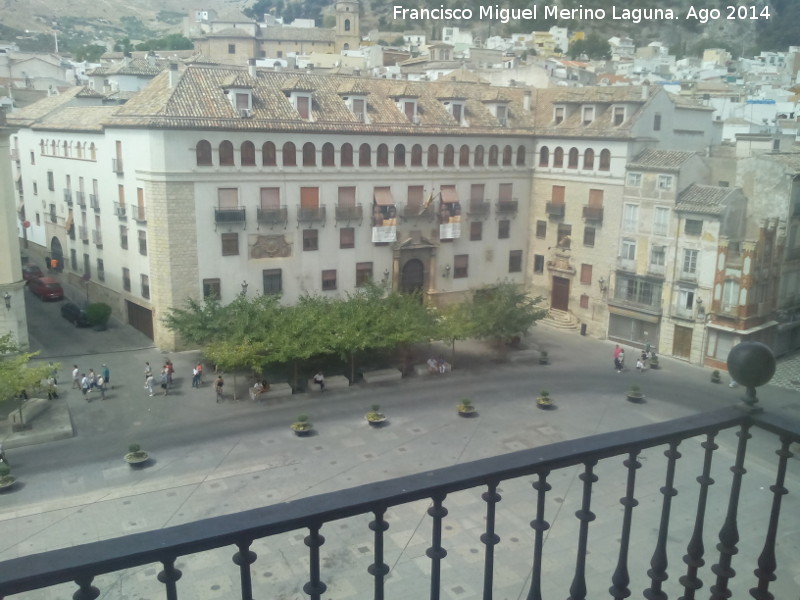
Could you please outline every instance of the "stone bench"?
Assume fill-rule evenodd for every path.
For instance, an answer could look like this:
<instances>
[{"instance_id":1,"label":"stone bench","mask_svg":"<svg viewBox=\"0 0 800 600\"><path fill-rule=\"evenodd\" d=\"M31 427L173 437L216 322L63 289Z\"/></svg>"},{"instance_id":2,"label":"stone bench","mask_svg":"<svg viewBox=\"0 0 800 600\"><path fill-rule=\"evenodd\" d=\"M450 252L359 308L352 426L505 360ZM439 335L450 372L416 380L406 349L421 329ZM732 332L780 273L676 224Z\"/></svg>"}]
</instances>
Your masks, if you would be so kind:
<instances>
[{"instance_id":1,"label":"stone bench","mask_svg":"<svg viewBox=\"0 0 800 600\"><path fill-rule=\"evenodd\" d=\"M269 385L269 389L267 392L255 395L252 388L250 388L250 392L251 398L255 401L267 401L274 398L283 398L292 396L293 390L290 384L286 383L274 383Z\"/></svg>"},{"instance_id":2,"label":"stone bench","mask_svg":"<svg viewBox=\"0 0 800 600\"><path fill-rule=\"evenodd\" d=\"M20 420L20 411L16 407L10 415L13 430L23 428L31 423L34 419L42 414L50 408L50 405L46 399L36 398L32 398L23 402L22 409L22 417Z\"/></svg>"},{"instance_id":3,"label":"stone bench","mask_svg":"<svg viewBox=\"0 0 800 600\"><path fill-rule=\"evenodd\" d=\"M382 369L363 372L363 378L364 382L369 384L390 381L399 381L402 377L402 372L398 369Z\"/></svg>"},{"instance_id":4,"label":"stone bench","mask_svg":"<svg viewBox=\"0 0 800 600\"><path fill-rule=\"evenodd\" d=\"M345 389L350 387L350 381L343 375L339 375L337 376L325 377L325 390ZM313 378L308 380L306 389L310 392L321 392L319 385L314 383Z\"/></svg>"}]
</instances>

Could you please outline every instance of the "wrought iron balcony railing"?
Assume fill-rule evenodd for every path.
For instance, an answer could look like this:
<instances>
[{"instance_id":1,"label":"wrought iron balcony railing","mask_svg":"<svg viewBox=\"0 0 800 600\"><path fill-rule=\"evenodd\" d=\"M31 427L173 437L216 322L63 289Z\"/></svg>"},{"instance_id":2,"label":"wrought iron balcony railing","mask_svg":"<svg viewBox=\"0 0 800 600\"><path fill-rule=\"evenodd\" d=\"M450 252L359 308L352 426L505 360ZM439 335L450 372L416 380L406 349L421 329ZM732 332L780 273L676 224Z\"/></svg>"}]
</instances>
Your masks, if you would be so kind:
<instances>
[{"instance_id":1,"label":"wrought iron balcony railing","mask_svg":"<svg viewBox=\"0 0 800 600\"><path fill-rule=\"evenodd\" d=\"M64 191L64 200L67 204L71 206L73 203L73 198L72 191L69 189L65 188Z\"/></svg>"},{"instance_id":2,"label":"wrought iron balcony railing","mask_svg":"<svg viewBox=\"0 0 800 600\"><path fill-rule=\"evenodd\" d=\"M270 225L285 225L288 221L288 209L286 205L283 205L278 208L257 208L257 221L259 224Z\"/></svg>"},{"instance_id":3,"label":"wrought iron balcony railing","mask_svg":"<svg viewBox=\"0 0 800 600\"><path fill-rule=\"evenodd\" d=\"M335 205L335 217L336 221L346 221L363 220L363 208L361 205L349 206L343 206Z\"/></svg>"},{"instance_id":4,"label":"wrought iron balcony railing","mask_svg":"<svg viewBox=\"0 0 800 600\"><path fill-rule=\"evenodd\" d=\"M583 207L583 218L587 221L603 222L604 209L601 205L601 207L589 206L587 205Z\"/></svg>"},{"instance_id":5,"label":"wrought iron balcony railing","mask_svg":"<svg viewBox=\"0 0 800 600\"><path fill-rule=\"evenodd\" d=\"M546 205L546 212L549 217L556 218L563 218L565 214L565 204L561 203L547 202Z\"/></svg>"},{"instance_id":6,"label":"wrought iron balcony railing","mask_svg":"<svg viewBox=\"0 0 800 600\"><path fill-rule=\"evenodd\" d=\"M84 192L79 191L75 191L75 201L77 205L85 208L86 206L86 201ZM65 196L67 192L65 190Z\"/></svg>"},{"instance_id":7,"label":"wrought iron balcony railing","mask_svg":"<svg viewBox=\"0 0 800 600\"><path fill-rule=\"evenodd\" d=\"M114 204L116 216L121 219L127 219L127 209L126 205L116 202Z\"/></svg>"},{"instance_id":8,"label":"wrought iron balcony railing","mask_svg":"<svg viewBox=\"0 0 800 600\"><path fill-rule=\"evenodd\" d=\"M484 219L488 217L490 213L491 203L487 201L474 201L469 204L467 212L468 216L472 219Z\"/></svg>"},{"instance_id":9,"label":"wrought iron balcony railing","mask_svg":"<svg viewBox=\"0 0 800 600\"><path fill-rule=\"evenodd\" d=\"M518 210L518 200L514 199L508 200L499 199L496 204L496 211L498 215L504 215L506 216L515 214Z\"/></svg>"},{"instance_id":10,"label":"wrought iron balcony railing","mask_svg":"<svg viewBox=\"0 0 800 600\"><path fill-rule=\"evenodd\" d=\"M92 230L92 240L95 245L99 247L103 245L102 231L98 230Z\"/></svg>"},{"instance_id":11,"label":"wrought iron balcony railing","mask_svg":"<svg viewBox=\"0 0 800 600\"><path fill-rule=\"evenodd\" d=\"M241 224L246 222L246 208L224 209L215 208L215 224Z\"/></svg>"},{"instance_id":12,"label":"wrought iron balcony railing","mask_svg":"<svg viewBox=\"0 0 800 600\"><path fill-rule=\"evenodd\" d=\"M177 600L182 571L205 572L212 563L215 577L238 583L237 598L274 597L280 591L321 600L331 579L343 581L366 597L439 598L445 587L466 589L470 598L492 599L496 586L514 589L513 596L541 600L544 574L548 590L559 589L574 600L607 595L611 597L694 598L696 590L706 586L713 600L751 596L759 600L796 595L793 546L777 542L791 444L800 441L800 424L786 417L732 407L650 425L572 440L242 512L13 559L0 563L0 597L75 582L75 599L111 594L124 578L132 596L138 586L163 584L167 600ZM391 531L415 530L421 536L423 512L428 515L427 564L414 569L414 579L426 572L424 585L409 577L389 578L393 558L386 556L385 545L393 543ZM308 570L301 580L279 581L273 572L266 579L252 572L272 565L265 553L280 553L282 560ZM448 560L449 522L457 529L473 531L474 547L462 548L448 562L467 566L458 572L441 573ZM759 436L753 452L774 447L777 457L770 460L763 452L749 460L759 464L759 475L748 474L748 439ZM483 500L483 514L458 512L465 500ZM572 485L581 487L574 506L565 506L564 490ZM229 547L233 562L226 567L212 551ZM347 560L327 559L325 542L347 555ZM161 563L162 567L127 576L121 570ZM458 561L458 554L477 553L483 544L483 560ZM359 555L341 550L358 548L366 560L354 567ZM749 530L740 541L739 514ZM788 495L787 510L796 510L797 500ZM305 536L306 556L295 541ZM192 597L193 582L186 582L186 597ZM408 585L425 591L411 597Z\"/></svg>"},{"instance_id":13,"label":"wrought iron balcony railing","mask_svg":"<svg viewBox=\"0 0 800 600\"><path fill-rule=\"evenodd\" d=\"M300 206L297 207L297 213L298 225L301 223L309 223L320 222L324 223L326 219L326 207L323 205L317 207L308 208Z\"/></svg>"},{"instance_id":14,"label":"wrought iron balcony railing","mask_svg":"<svg viewBox=\"0 0 800 600\"><path fill-rule=\"evenodd\" d=\"M124 174L123 163L121 158L112 158L112 172L116 173L116 174L120 175Z\"/></svg>"},{"instance_id":15,"label":"wrought iron balcony railing","mask_svg":"<svg viewBox=\"0 0 800 600\"><path fill-rule=\"evenodd\" d=\"M89 194L89 200L91 208L96 212L100 212L99 197L95 194Z\"/></svg>"},{"instance_id":16,"label":"wrought iron balcony railing","mask_svg":"<svg viewBox=\"0 0 800 600\"><path fill-rule=\"evenodd\" d=\"M146 211L144 206L137 205L129 206L129 213L132 219L140 223L145 223L147 219L146 218Z\"/></svg>"}]
</instances>

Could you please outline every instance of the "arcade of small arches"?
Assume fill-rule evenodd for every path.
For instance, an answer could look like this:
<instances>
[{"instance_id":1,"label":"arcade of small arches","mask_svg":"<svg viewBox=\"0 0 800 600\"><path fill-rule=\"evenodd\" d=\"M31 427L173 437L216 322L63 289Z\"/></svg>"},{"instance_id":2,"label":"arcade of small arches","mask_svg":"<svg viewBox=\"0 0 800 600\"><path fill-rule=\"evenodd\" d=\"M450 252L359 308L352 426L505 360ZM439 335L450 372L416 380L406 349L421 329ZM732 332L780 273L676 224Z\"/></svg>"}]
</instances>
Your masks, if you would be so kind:
<instances>
[{"instance_id":1,"label":"arcade of small arches","mask_svg":"<svg viewBox=\"0 0 800 600\"><path fill-rule=\"evenodd\" d=\"M61 141L40 139L39 145L40 147L40 155L46 156L81 159L86 160L96 161L96 147L94 143L78 142L73 142L65 140Z\"/></svg>"},{"instance_id":2,"label":"arcade of small arches","mask_svg":"<svg viewBox=\"0 0 800 600\"><path fill-rule=\"evenodd\" d=\"M566 166L565 163L565 152L563 148L559 146L554 148L552 154L548 146L542 146L539 151L539 167L546 167L575 169L590 170L609 171L611 162L611 152L607 148L600 151L598 164L595 168L596 155L594 150L590 148L584 151L582 161L580 155L579 151L576 147L572 147L566 154Z\"/></svg>"},{"instance_id":3,"label":"arcade of small arches","mask_svg":"<svg viewBox=\"0 0 800 600\"><path fill-rule=\"evenodd\" d=\"M338 149L338 165L336 160L337 150L331 142L323 143L319 155L315 143L308 142L299 147L294 142L286 142L279 148L271 141L262 143L260 166L271 167L280 165L284 167L314 167L319 164L323 167L389 167L424 167L481 167L485 166L526 167L526 147L520 144L515 150L511 145L490 145L487 150L482 144L472 148L466 144L459 146L448 144L441 148L436 144L429 144L426 149L420 144L412 145L409 152L404 144L396 144L391 151L389 145L381 143L374 148L367 142L357 146L344 142ZM239 149L239 164L237 165L233 143L227 140L220 142L216 152L217 166L258 166L256 145L250 141L243 142ZM210 142L201 139L196 145L196 166L215 166L214 151Z\"/></svg>"}]
</instances>

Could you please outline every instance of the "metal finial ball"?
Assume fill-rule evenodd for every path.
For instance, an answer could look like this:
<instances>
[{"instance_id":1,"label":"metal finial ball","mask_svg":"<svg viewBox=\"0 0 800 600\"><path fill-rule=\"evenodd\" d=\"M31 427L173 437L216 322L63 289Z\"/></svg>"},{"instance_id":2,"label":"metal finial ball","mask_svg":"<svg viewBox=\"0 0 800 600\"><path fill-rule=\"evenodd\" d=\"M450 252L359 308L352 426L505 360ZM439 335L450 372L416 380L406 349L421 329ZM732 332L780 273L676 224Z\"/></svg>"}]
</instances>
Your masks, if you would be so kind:
<instances>
[{"instance_id":1,"label":"metal finial ball","mask_svg":"<svg viewBox=\"0 0 800 600\"><path fill-rule=\"evenodd\" d=\"M734 381L749 388L754 388L766 384L774 375L776 368L776 360L770 348L761 342L742 342L732 348L728 355L727 362L729 372Z\"/></svg>"}]
</instances>

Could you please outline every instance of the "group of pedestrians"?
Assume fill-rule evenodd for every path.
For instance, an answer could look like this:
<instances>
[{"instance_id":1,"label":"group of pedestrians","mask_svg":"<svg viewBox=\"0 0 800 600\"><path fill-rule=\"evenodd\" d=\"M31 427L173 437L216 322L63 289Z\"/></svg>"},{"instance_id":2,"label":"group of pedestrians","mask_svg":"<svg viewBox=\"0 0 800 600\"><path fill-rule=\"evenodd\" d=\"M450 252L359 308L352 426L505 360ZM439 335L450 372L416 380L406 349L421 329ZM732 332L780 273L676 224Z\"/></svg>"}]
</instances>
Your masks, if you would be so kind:
<instances>
[{"instance_id":1,"label":"group of pedestrians","mask_svg":"<svg viewBox=\"0 0 800 600\"><path fill-rule=\"evenodd\" d=\"M91 402L91 393L94 391L99 391L101 400L104 400L107 387L111 387L110 369L104 362L101 373L95 373L94 369L89 369L88 373L81 371L77 364L73 365L72 375L73 389L80 389L87 402ZM51 375L52 385L55 386L55 377ZM49 390L49 394L53 392L53 386Z\"/></svg>"},{"instance_id":2,"label":"group of pedestrians","mask_svg":"<svg viewBox=\"0 0 800 600\"><path fill-rule=\"evenodd\" d=\"M158 382L163 396L167 395L173 381L174 367L172 361L168 359L165 362L158 377ZM144 387L148 390L149 396L153 397L155 393L156 378L152 368L148 360L145 364L144 374L145 380Z\"/></svg>"},{"instance_id":3,"label":"group of pedestrians","mask_svg":"<svg viewBox=\"0 0 800 600\"><path fill-rule=\"evenodd\" d=\"M647 370L653 353L650 348L650 344L648 344L642 351L636 362L636 371L641 372ZM624 369L625 352L618 343L615 347L613 355L614 357L614 366L617 373L621 373Z\"/></svg>"}]
</instances>

